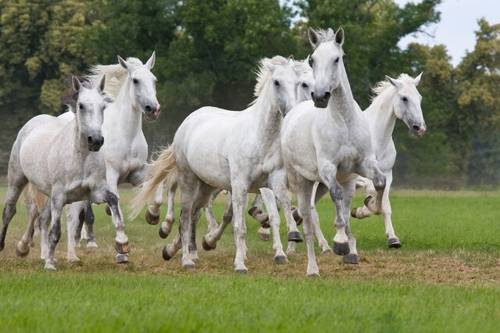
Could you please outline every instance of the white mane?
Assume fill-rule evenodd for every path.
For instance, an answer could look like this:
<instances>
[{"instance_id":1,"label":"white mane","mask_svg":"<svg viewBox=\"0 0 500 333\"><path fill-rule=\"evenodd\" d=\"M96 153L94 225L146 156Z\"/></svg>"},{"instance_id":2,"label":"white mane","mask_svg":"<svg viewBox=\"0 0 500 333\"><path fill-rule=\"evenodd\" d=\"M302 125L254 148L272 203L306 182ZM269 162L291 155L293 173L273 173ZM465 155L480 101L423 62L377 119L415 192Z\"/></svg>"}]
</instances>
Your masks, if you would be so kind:
<instances>
[{"instance_id":1,"label":"white mane","mask_svg":"<svg viewBox=\"0 0 500 333\"><path fill-rule=\"evenodd\" d=\"M329 29L325 29L315 30L316 34L318 38L318 45L321 43L335 40L335 33L333 29L331 28L327 28Z\"/></svg>"},{"instance_id":2,"label":"white mane","mask_svg":"<svg viewBox=\"0 0 500 333\"><path fill-rule=\"evenodd\" d=\"M87 77L90 82L95 83L99 81L103 75L107 75L106 76L104 91L105 93L110 96L114 99L117 97L120 90L128 74L128 70L124 68L119 64L114 64L112 65L96 65L91 67L89 71L90 73ZM138 58L130 57L126 59L128 65L135 66L144 65Z\"/></svg>"},{"instance_id":3,"label":"white mane","mask_svg":"<svg viewBox=\"0 0 500 333\"><path fill-rule=\"evenodd\" d=\"M380 95L385 91L390 88L394 87L391 82L387 79L377 83L372 89L372 91L374 95L372 99L373 99ZM413 84L414 83L414 79L410 76L408 74L402 73L402 75L401 73L397 79L397 80L403 82L409 82Z\"/></svg>"},{"instance_id":4,"label":"white mane","mask_svg":"<svg viewBox=\"0 0 500 333\"><path fill-rule=\"evenodd\" d=\"M265 58L261 59L259 63L259 67L256 74L257 76L257 82L254 89L254 96L257 97L260 95L267 81L271 78L272 68L275 65L285 65L290 61L282 56L275 56L272 58Z\"/></svg>"}]
</instances>

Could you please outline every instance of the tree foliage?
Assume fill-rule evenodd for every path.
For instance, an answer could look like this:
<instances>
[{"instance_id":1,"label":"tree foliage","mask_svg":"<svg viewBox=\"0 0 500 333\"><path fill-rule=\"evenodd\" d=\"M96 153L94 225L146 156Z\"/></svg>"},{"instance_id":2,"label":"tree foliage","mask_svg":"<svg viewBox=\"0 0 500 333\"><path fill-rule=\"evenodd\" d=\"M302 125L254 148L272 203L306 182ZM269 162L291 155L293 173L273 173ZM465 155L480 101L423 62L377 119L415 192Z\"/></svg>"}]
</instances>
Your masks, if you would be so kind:
<instances>
[{"instance_id":1,"label":"tree foliage","mask_svg":"<svg viewBox=\"0 0 500 333\"><path fill-rule=\"evenodd\" d=\"M242 109L251 101L256 67L260 58L278 54L302 59L311 52L306 36L307 28L343 27L346 35L345 62L355 97L364 109L370 102L370 88L386 75L396 76L403 72L414 76L424 71L419 90L423 97L422 106L428 127L426 136L418 141L410 137L402 124L398 124L395 135L399 155L395 172L396 185L456 186L500 183L500 133L500 117L498 88L500 81L500 26L481 19L476 35L477 43L456 68L452 66L445 47L410 44L406 50L397 45L404 36L425 30L426 25L438 22L440 15L436 8L441 0L426 0L399 6L392 0L291 0L287 1L235 0L90 0L85 2L74 0L0 0L0 120L10 126L1 132L0 139L4 144L0 150L3 171L16 132L25 121L37 113L57 113L61 111L60 96L67 86L66 78L71 74L83 74L92 63L116 63L116 55L138 57L144 61L156 49L157 60L154 70L158 80L157 92L164 111L160 121L146 126L146 133L151 146L167 143L182 120L197 107L210 104L233 109Z\"/></svg>"}]
</instances>

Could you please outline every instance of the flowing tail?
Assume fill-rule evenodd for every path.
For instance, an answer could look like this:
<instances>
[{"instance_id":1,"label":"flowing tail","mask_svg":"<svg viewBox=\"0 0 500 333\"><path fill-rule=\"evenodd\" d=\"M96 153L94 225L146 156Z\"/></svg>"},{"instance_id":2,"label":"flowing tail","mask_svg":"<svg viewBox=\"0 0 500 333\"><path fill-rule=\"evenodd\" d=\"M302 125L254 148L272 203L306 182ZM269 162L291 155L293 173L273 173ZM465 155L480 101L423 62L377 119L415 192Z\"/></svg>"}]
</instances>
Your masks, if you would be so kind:
<instances>
[{"instance_id":1,"label":"flowing tail","mask_svg":"<svg viewBox=\"0 0 500 333\"><path fill-rule=\"evenodd\" d=\"M152 199L158 186L161 186L162 182L167 178L167 182L171 182L177 172L175 156L171 145L163 150L160 154L148 167L148 177L134 197L131 202L131 213L130 215L132 219L136 218L139 214L144 206L146 206Z\"/></svg>"}]
</instances>

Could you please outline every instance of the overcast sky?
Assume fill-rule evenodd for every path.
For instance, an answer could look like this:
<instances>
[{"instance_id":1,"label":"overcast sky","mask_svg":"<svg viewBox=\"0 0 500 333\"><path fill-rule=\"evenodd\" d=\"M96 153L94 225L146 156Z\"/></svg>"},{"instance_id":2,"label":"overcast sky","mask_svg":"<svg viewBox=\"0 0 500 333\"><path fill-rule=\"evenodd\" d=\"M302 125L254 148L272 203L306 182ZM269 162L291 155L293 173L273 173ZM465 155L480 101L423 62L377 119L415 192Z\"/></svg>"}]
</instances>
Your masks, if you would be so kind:
<instances>
[{"instance_id":1,"label":"overcast sky","mask_svg":"<svg viewBox=\"0 0 500 333\"><path fill-rule=\"evenodd\" d=\"M436 37L431 37L426 34L418 34L415 36L409 36L400 42L400 47L405 47L409 42L414 41L424 44L432 45L437 44L445 44L449 53L452 57L453 64L457 65L465 54L466 50L473 50L475 43L475 36L474 31L478 30L477 20L482 17L486 18L490 23L500 23L500 0L444 0L438 9L441 13L441 19L439 23L429 26L424 30ZM420 2L420 0L395 0L398 4L403 5L409 2Z\"/></svg>"}]
</instances>

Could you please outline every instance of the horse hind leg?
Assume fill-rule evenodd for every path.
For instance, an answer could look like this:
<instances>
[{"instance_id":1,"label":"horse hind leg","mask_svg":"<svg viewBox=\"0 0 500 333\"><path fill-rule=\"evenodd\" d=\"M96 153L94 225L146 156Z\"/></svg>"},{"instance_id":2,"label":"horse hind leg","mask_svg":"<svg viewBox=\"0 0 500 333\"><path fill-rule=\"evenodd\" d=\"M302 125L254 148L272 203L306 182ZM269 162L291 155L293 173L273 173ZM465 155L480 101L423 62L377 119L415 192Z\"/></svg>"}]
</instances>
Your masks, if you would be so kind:
<instances>
[{"instance_id":1,"label":"horse hind leg","mask_svg":"<svg viewBox=\"0 0 500 333\"><path fill-rule=\"evenodd\" d=\"M155 192L155 197L154 195L153 203L148 206L145 213L145 219L148 224L152 225L156 225L159 223L160 217L160 208L162 204L163 198L163 189L164 185L162 182L157 188Z\"/></svg>"},{"instance_id":2,"label":"horse hind leg","mask_svg":"<svg viewBox=\"0 0 500 333\"><path fill-rule=\"evenodd\" d=\"M9 224L16 212L16 204L24 188L28 182L28 179L22 174L17 174L14 176L9 175L9 184L5 198L5 205L3 210L2 219L3 224L0 233L0 251L2 251L5 245L5 239Z\"/></svg>"},{"instance_id":3,"label":"horse hind leg","mask_svg":"<svg viewBox=\"0 0 500 333\"><path fill-rule=\"evenodd\" d=\"M95 239L94 229L93 228L95 220L95 216L92 207L92 203L88 200L85 208L84 211L84 225L86 230L87 238L87 243L86 247L89 248L97 248L98 246Z\"/></svg>"},{"instance_id":4,"label":"horse hind leg","mask_svg":"<svg viewBox=\"0 0 500 333\"><path fill-rule=\"evenodd\" d=\"M33 238L35 229L35 223L39 216L39 211L37 206L34 202L30 200L27 204L28 214L28 226L20 241L16 244L16 255L20 257L24 257L28 255L30 250L30 247L33 242Z\"/></svg>"},{"instance_id":5,"label":"horse hind leg","mask_svg":"<svg viewBox=\"0 0 500 333\"><path fill-rule=\"evenodd\" d=\"M175 195L177 187L177 182L173 182L168 189L167 198L167 212L164 220L161 224L159 230L159 234L160 238L166 239L170 233L173 225L175 221L175 209L174 205Z\"/></svg>"}]
</instances>

